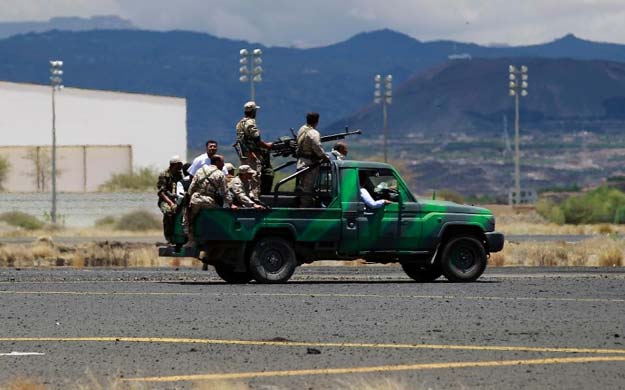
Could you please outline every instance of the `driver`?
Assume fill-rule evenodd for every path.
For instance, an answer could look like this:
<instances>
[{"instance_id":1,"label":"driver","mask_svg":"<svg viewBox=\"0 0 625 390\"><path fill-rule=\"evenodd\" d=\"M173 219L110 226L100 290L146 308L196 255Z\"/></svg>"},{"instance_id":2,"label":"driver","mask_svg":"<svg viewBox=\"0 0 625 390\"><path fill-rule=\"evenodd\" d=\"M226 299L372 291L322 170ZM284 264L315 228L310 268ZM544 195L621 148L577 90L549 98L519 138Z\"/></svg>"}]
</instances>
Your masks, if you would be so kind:
<instances>
[{"instance_id":1,"label":"driver","mask_svg":"<svg viewBox=\"0 0 625 390\"><path fill-rule=\"evenodd\" d=\"M392 204L393 202L389 200L385 199L374 200L369 190L372 186L366 171L359 171L359 177L360 187L359 191L360 197L367 207L371 209L376 209L384 207L387 204Z\"/></svg>"}]
</instances>

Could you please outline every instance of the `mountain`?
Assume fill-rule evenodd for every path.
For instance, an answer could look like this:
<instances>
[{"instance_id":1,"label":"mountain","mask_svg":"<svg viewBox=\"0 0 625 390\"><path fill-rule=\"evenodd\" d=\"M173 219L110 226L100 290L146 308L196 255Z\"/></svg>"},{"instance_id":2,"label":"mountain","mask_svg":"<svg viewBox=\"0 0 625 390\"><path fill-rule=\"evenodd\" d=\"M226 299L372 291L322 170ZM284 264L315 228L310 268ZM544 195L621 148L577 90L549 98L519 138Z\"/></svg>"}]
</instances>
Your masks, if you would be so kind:
<instances>
[{"instance_id":1,"label":"mountain","mask_svg":"<svg viewBox=\"0 0 625 390\"><path fill-rule=\"evenodd\" d=\"M422 42L400 33L389 30L361 33L343 42L324 47L305 49L270 47L243 41L219 38L206 34L181 31L159 32L132 30L96 30L79 32L55 31L18 35L0 41L0 78L10 81L48 83L48 60L55 58L65 60L64 78L66 86L181 96L186 97L188 102L189 147L199 149L206 138L214 138L223 143L232 142L234 125L241 115L241 106L249 97L249 86L238 81L238 53L241 48L261 48L263 52L263 82L258 85L256 99L263 108L257 120L266 139L288 134L288 127L300 126L307 111L321 112L321 127L326 131L335 131L342 127L345 118L370 103L373 93L373 75L393 73L398 94L415 88L413 93L420 93L419 86L401 85L426 71L433 77L442 77L448 67L448 55L466 53L475 58L510 58L500 63L501 69L479 70L480 61L460 61L454 66L475 69L478 73L461 72L455 82L468 85L483 72L490 72L488 88L500 88L505 95L506 65L517 57L565 57L573 59L595 59L625 62L625 45L591 42L570 36L542 45L515 47L490 47L447 41ZM476 118L493 114L490 106L472 107ZM446 115L450 100L436 103L441 116ZM532 65L531 82L541 80ZM422 105L432 102L432 98L423 97ZM460 118L453 122L463 127L465 121ZM400 107L401 100L396 100L393 110ZM579 78L573 77L568 82L579 82ZM554 112L546 115L557 117L560 113ZM554 103L553 110L561 107ZM475 88L487 87L475 84Z\"/></svg>"},{"instance_id":2,"label":"mountain","mask_svg":"<svg viewBox=\"0 0 625 390\"><path fill-rule=\"evenodd\" d=\"M112 15L104 15L102 16L94 16L89 18L73 17L58 17L45 21L2 22L0 22L0 39L9 37L15 35L36 32L43 32L53 30L79 31L101 29L132 29L136 27L128 20Z\"/></svg>"},{"instance_id":3,"label":"mountain","mask_svg":"<svg viewBox=\"0 0 625 390\"><path fill-rule=\"evenodd\" d=\"M393 103L388 107L389 133L396 137L419 134L431 139L452 132L459 132L489 134L501 132L503 116L514 119L514 99L508 96L508 64L528 65L529 96L521 98L521 116L523 128L530 131L555 132L565 130L617 130L625 127L625 63L611 61L529 58L477 59L467 61L448 61L410 79L394 91ZM379 105L370 104L354 114L334 123L332 127L347 125L354 128L382 129L382 113Z\"/></svg>"}]
</instances>

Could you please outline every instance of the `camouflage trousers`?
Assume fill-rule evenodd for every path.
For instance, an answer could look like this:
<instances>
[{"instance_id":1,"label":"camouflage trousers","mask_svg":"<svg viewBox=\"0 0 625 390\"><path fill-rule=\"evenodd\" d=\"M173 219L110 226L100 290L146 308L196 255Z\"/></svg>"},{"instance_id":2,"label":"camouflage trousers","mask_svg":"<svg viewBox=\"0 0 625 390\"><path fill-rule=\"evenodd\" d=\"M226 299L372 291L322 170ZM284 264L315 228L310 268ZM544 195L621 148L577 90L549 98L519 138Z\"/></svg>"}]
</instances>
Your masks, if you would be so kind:
<instances>
[{"instance_id":1,"label":"camouflage trousers","mask_svg":"<svg viewBox=\"0 0 625 390\"><path fill-rule=\"evenodd\" d=\"M300 207L314 207L313 197L310 193L314 192L314 187L320 171L319 166L317 166L304 173L300 176L299 186L301 190L304 194L300 198Z\"/></svg>"},{"instance_id":2,"label":"camouflage trousers","mask_svg":"<svg viewBox=\"0 0 625 390\"><path fill-rule=\"evenodd\" d=\"M169 242L172 242L174 232L175 224L176 212L176 208L172 207L168 204L164 202L159 202L159 208L163 214L163 231L165 239Z\"/></svg>"},{"instance_id":3,"label":"camouflage trousers","mask_svg":"<svg viewBox=\"0 0 625 390\"><path fill-rule=\"evenodd\" d=\"M187 210L183 218L184 230L187 233L189 240L194 241L194 231L193 226L195 218L201 209L220 208L219 204L215 201L213 197L206 195L202 195L199 193L194 193L191 197Z\"/></svg>"},{"instance_id":4,"label":"camouflage trousers","mask_svg":"<svg viewBox=\"0 0 625 390\"><path fill-rule=\"evenodd\" d=\"M240 160L241 165L247 165L251 167L256 173L253 177L253 181L251 187L251 191L257 199L260 194L261 181L262 163L260 159L250 157L248 158Z\"/></svg>"}]
</instances>

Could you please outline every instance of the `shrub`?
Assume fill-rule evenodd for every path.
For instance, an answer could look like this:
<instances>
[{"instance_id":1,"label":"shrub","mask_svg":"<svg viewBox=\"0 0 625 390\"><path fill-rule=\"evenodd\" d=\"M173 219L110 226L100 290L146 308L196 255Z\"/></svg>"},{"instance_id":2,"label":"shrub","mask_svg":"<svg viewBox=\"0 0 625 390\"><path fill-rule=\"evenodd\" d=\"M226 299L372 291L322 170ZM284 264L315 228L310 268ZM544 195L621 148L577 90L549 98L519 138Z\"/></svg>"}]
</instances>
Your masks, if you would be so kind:
<instances>
[{"instance_id":1,"label":"shrub","mask_svg":"<svg viewBox=\"0 0 625 390\"><path fill-rule=\"evenodd\" d=\"M6 157L2 156L0 156L0 191L4 190L3 184L7 178L10 167L9 161L8 161Z\"/></svg>"},{"instance_id":2,"label":"shrub","mask_svg":"<svg viewBox=\"0 0 625 390\"><path fill-rule=\"evenodd\" d=\"M617 224L625 224L625 206L621 206L617 208L614 217L614 223Z\"/></svg>"},{"instance_id":3,"label":"shrub","mask_svg":"<svg viewBox=\"0 0 625 390\"><path fill-rule=\"evenodd\" d=\"M40 229L44 227L44 223L37 218L29 214L17 211L12 211L0 214L0 221L3 221L12 226L19 227L28 230L35 230Z\"/></svg>"},{"instance_id":4,"label":"shrub","mask_svg":"<svg viewBox=\"0 0 625 390\"><path fill-rule=\"evenodd\" d=\"M535 205L535 209L537 213L549 221L561 225L565 223L565 217L561 207L560 207L552 201L548 199L540 198Z\"/></svg>"},{"instance_id":5,"label":"shrub","mask_svg":"<svg viewBox=\"0 0 625 390\"><path fill-rule=\"evenodd\" d=\"M94 224L97 227L111 227L115 225L117 221L114 216L106 216L96 220Z\"/></svg>"},{"instance_id":6,"label":"shrub","mask_svg":"<svg viewBox=\"0 0 625 390\"><path fill-rule=\"evenodd\" d=\"M464 200L463 196L459 193L452 190L446 189L441 189L437 194L437 198L443 200L454 202L459 204L463 204Z\"/></svg>"},{"instance_id":7,"label":"shrub","mask_svg":"<svg viewBox=\"0 0 625 390\"><path fill-rule=\"evenodd\" d=\"M126 174L113 174L109 180L99 186L98 190L108 192L137 191L151 191L156 189L158 177L158 172L154 169L145 167L147 168L141 168L132 173Z\"/></svg>"},{"instance_id":8,"label":"shrub","mask_svg":"<svg viewBox=\"0 0 625 390\"><path fill-rule=\"evenodd\" d=\"M115 228L119 230L142 231L159 229L162 227L161 222L153 213L143 210L138 210L123 215L115 224Z\"/></svg>"}]
</instances>

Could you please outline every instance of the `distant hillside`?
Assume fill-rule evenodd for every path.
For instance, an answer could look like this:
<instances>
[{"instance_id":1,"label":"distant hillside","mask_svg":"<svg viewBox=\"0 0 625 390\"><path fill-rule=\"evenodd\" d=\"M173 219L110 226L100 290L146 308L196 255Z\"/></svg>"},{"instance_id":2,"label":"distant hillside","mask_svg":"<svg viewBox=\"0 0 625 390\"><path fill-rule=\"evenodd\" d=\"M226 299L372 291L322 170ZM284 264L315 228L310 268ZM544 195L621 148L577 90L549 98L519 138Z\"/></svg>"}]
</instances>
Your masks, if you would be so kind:
<instances>
[{"instance_id":1,"label":"distant hillside","mask_svg":"<svg viewBox=\"0 0 625 390\"><path fill-rule=\"evenodd\" d=\"M625 46L590 42L569 36L544 45L496 48L447 41L421 42L403 34L387 30L359 34L346 41L325 47L308 49L270 48L242 41L217 38L207 34L177 31L155 32L132 30L104 30L100 31L71 32L53 31L45 33L19 35L0 41L0 79L21 82L48 83L48 59L57 58L65 60L65 83L69 86L182 96L188 99L189 146L198 149L209 136L225 143L232 140L234 122L241 116L241 104L249 98L249 88L238 81L238 50L244 47L264 49L264 82L258 86L257 99L263 107L258 119L267 139L288 133L288 127L298 127L303 121L305 112L313 110L321 112L321 126L334 131L346 121L340 119L350 115L368 104L372 98L374 73L393 73L398 95L392 110L392 127L401 116L395 112L405 103L405 109L415 113L423 107L437 107L421 114L423 126L437 122L441 118L455 126L473 126L480 121L490 123L497 120L498 110L507 110L510 100L506 98L506 66L511 60L490 63L476 60L443 65L450 54L468 53L473 57L561 57L625 61ZM559 101L539 107L546 117L562 117L575 112L574 105ZM545 83L540 76L540 68L530 63L531 69L531 99ZM462 96L449 96L450 89L459 85L469 87ZM402 83L428 69L430 81L417 77L403 88ZM562 83L578 83L582 80L572 72L568 79L562 78ZM424 85L441 94L439 100L424 93ZM618 112L619 99L605 103ZM498 88L501 93L489 92L489 98L481 97L484 89L494 91ZM463 107L463 115L453 113L456 103ZM361 121L364 128L376 127L375 122ZM417 100L403 99L402 94L420 96ZM481 101L485 104L474 104L461 99ZM589 112L599 113L599 108L588 108ZM562 95L560 99L578 99Z\"/></svg>"},{"instance_id":2,"label":"distant hillside","mask_svg":"<svg viewBox=\"0 0 625 390\"><path fill-rule=\"evenodd\" d=\"M44 32L52 30L82 31L86 30L105 29L111 30L114 29L131 29L135 28L131 21L112 15L107 16L94 16L89 18L73 17L58 17L45 21L2 22L0 22L0 39L20 34Z\"/></svg>"},{"instance_id":3,"label":"distant hillside","mask_svg":"<svg viewBox=\"0 0 625 390\"><path fill-rule=\"evenodd\" d=\"M503 116L508 115L511 130L514 116L514 99L507 94L508 64L526 64L529 68L529 96L521 99L521 116L522 126L525 130L547 132L586 130L596 131L623 130L625 126L625 63L606 61L588 61L565 59L507 58L503 59L477 59L470 61L449 61L407 81L396 90L393 103L389 108L389 127L391 136L398 138L408 133L424 135L429 138L437 138L450 132L483 133L501 133ZM381 106L370 104L354 114L333 124L335 128L346 124L353 128L366 128L378 130L382 127Z\"/></svg>"}]
</instances>

